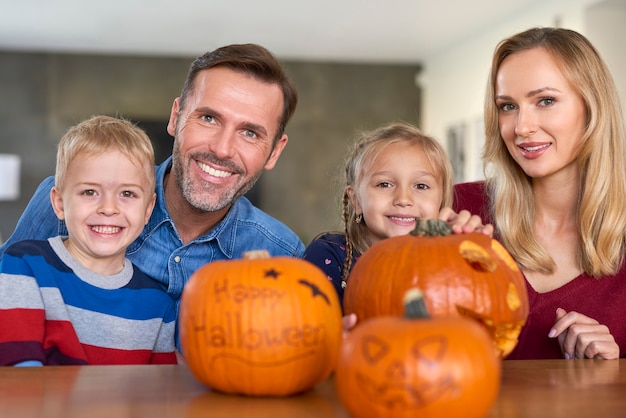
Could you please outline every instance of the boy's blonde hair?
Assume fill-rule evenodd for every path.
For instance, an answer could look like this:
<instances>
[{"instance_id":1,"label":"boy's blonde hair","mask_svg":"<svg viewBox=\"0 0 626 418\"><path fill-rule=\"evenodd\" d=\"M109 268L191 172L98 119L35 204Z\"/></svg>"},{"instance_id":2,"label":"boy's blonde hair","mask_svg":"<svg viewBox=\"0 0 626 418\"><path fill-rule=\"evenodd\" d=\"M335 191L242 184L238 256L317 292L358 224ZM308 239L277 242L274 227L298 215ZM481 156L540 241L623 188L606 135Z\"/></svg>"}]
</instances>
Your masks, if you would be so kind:
<instances>
[{"instance_id":1,"label":"boy's blonde hair","mask_svg":"<svg viewBox=\"0 0 626 418\"><path fill-rule=\"evenodd\" d=\"M150 139L142 129L125 119L106 116L93 116L70 128L61 139L58 145L55 178L55 187L61 191L65 181L67 169L71 161L78 156L91 156L114 150L121 152L139 167L144 167L152 190L154 190L156 186L154 160L154 151Z\"/></svg>"},{"instance_id":2,"label":"boy's blonde hair","mask_svg":"<svg viewBox=\"0 0 626 418\"><path fill-rule=\"evenodd\" d=\"M401 142L406 142L413 145L419 145L426 155L429 162L442 182L442 200L440 208L452 205L453 193L453 170L445 149L433 138L424 134L416 127L410 124L402 122L396 122L371 131L361 133L348 156L345 165L345 185L342 203L346 242L346 253L342 281L346 282L352 263L353 257L358 257L371 245L367 237L367 226L362 222L356 222L357 214L347 191L349 186L356 190L363 178L364 173L387 146Z\"/></svg>"}]
</instances>

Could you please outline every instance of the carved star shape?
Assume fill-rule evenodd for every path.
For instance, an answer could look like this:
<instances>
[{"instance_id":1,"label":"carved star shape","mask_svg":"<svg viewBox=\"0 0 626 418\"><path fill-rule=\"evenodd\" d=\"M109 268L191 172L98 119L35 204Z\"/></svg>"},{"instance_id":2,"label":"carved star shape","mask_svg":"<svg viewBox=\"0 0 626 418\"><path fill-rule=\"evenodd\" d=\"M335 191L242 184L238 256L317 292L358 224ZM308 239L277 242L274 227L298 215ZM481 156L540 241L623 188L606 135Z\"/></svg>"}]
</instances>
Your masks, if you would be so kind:
<instances>
[{"instance_id":1,"label":"carved star shape","mask_svg":"<svg viewBox=\"0 0 626 418\"><path fill-rule=\"evenodd\" d=\"M279 272L272 268L272 269L266 271L264 277L267 278L277 279L280 274Z\"/></svg>"}]
</instances>

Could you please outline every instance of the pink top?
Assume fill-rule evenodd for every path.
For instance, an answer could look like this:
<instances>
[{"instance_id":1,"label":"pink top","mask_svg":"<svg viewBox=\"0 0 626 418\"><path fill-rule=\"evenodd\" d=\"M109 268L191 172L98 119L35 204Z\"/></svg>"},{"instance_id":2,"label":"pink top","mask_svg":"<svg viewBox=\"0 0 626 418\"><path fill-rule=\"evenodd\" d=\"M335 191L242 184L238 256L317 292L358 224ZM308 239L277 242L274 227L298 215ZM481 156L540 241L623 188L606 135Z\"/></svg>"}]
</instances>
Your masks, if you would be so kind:
<instances>
[{"instance_id":1,"label":"pink top","mask_svg":"<svg viewBox=\"0 0 626 418\"><path fill-rule=\"evenodd\" d=\"M540 359L563 358L557 339L548 338L548 334L556 318L556 309L560 307L568 311L576 311L590 317L607 326L620 348L620 355L626 354L626 290L626 263L615 276L607 276L597 279L582 274L561 287L545 293L537 293L526 280L529 299L529 317L519 337L519 344L506 359ZM454 208L457 212L464 209L481 216L484 222L493 223L492 218L489 214L488 205L483 182L455 184L455 197Z\"/></svg>"}]
</instances>

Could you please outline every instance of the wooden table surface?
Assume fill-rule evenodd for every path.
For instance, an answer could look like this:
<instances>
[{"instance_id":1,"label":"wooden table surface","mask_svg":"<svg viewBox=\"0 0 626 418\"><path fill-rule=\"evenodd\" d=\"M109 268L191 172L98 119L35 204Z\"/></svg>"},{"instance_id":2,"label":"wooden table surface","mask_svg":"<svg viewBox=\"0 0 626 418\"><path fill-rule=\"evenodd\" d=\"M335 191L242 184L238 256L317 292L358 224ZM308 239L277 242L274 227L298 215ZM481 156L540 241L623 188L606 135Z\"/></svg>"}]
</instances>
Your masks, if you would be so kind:
<instances>
[{"instance_id":1,"label":"wooden table surface","mask_svg":"<svg viewBox=\"0 0 626 418\"><path fill-rule=\"evenodd\" d=\"M13 418L38 417L89 418L182 417L267 418L350 417L336 396L332 380L328 380L303 395L281 398L255 398L224 395L208 390L199 383L184 365L174 366L76 366L23 368L0 367L0 416ZM609 361L595 360L569 360L504 361L502 381L499 397L488 416L505 418L544 417L590 418L626 416L626 359Z\"/></svg>"}]
</instances>

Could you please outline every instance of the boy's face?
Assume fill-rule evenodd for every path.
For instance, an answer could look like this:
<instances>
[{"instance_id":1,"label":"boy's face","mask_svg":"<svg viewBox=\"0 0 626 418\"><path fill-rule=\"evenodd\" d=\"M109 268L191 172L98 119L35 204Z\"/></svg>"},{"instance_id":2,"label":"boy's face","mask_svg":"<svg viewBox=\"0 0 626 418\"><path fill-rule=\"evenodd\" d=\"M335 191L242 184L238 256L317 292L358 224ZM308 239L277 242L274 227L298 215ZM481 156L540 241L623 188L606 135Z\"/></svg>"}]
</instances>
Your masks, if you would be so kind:
<instances>
[{"instance_id":1,"label":"boy's face","mask_svg":"<svg viewBox=\"0 0 626 418\"><path fill-rule=\"evenodd\" d=\"M156 196L148 177L148 172L146 168L134 163L119 151L112 151L97 155L79 155L69 164L62 190L52 188L51 199L55 212L59 218L65 220L69 233L69 238L66 242L66 247L83 265L93 271L108 275L117 273L121 270L127 246L135 240L147 222L154 206ZM151 171L154 165L149 165Z\"/></svg>"},{"instance_id":2,"label":"boy's face","mask_svg":"<svg viewBox=\"0 0 626 418\"><path fill-rule=\"evenodd\" d=\"M416 218L437 218L442 203L443 195L442 180L439 173L435 170L420 145L412 144L403 141L387 145L365 171L356 189L349 191L357 213L363 213L363 219L367 226L370 241L374 243L383 239L408 234L416 227Z\"/></svg>"}]
</instances>

